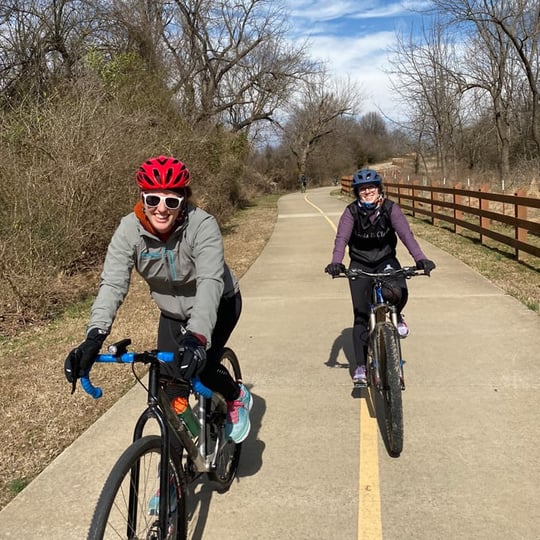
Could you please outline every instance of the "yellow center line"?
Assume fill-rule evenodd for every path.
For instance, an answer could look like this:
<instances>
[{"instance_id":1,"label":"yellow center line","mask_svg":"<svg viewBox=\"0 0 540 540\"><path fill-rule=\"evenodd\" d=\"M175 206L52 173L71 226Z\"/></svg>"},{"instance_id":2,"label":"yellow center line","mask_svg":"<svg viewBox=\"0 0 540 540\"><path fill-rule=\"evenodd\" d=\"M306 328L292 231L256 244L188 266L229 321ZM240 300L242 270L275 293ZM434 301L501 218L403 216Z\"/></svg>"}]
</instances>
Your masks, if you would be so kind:
<instances>
[{"instance_id":1,"label":"yellow center line","mask_svg":"<svg viewBox=\"0 0 540 540\"><path fill-rule=\"evenodd\" d=\"M382 531L378 451L378 427L375 415L371 416L368 404L369 397L367 391L363 391L363 395L360 401L359 429L360 437L359 451L358 518L358 540L382 540ZM337 228L333 221L317 206L308 199L307 195L304 195L304 200L321 214L327 221L336 233Z\"/></svg>"},{"instance_id":2,"label":"yellow center line","mask_svg":"<svg viewBox=\"0 0 540 540\"><path fill-rule=\"evenodd\" d=\"M376 418L370 414L366 395L360 401L360 437L359 460L359 495L358 518L358 540L382 540L382 532L378 451L378 428Z\"/></svg>"}]
</instances>

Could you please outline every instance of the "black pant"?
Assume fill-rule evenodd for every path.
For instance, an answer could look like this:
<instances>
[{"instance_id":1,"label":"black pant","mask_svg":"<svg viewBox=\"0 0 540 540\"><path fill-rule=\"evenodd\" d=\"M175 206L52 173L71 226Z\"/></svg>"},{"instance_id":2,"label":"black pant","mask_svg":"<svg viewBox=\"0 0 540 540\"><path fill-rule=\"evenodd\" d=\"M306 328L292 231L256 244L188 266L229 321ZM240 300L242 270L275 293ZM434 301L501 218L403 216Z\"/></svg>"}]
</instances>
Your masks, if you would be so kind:
<instances>
[{"instance_id":1,"label":"black pant","mask_svg":"<svg viewBox=\"0 0 540 540\"><path fill-rule=\"evenodd\" d=\"M218 308L217 319L211 338L211 346L207 351L207 359L205 367L200 376L201 381L209 388L223 395L227 401L232 401L238 398L240 390L237 384L226 369L219 363L223 350L240 316L242 307L242 300L240 291L230 298L222 298ZM167 317L162 314L159 321L157 349L164 351L177 351L179 341L182 335L181 327L188 321L181 321ZM167 388L167 392L171 398L184 393L181 386L171 384ZM165 366L162 370L168 377L179 378L173 366Z\"/></svg>"},{"instance_id":2,"label":"black pant","mask_svg":"<svg viewBox=\"0 0 540 540\"><path fill-rule=\"evenodd\" d=\"M353 330L353 344L356 366L365 365L367 360L368 328L369 312L372 301L372 283L370 279L364 278L358 278L354 280L349 280L349 284L352 300L354 317ZM383 289L385 298L391 297L391 301L395 304L399 314L407 302L408 294L405 277L398 277L386 283ZM352 260L349 268L354 269L360 269L367 272L375 273L382 272L387 265L391 266L395 269L401 268L399 261L394 257L372 267Z\"/></svg>"}]
</instances>

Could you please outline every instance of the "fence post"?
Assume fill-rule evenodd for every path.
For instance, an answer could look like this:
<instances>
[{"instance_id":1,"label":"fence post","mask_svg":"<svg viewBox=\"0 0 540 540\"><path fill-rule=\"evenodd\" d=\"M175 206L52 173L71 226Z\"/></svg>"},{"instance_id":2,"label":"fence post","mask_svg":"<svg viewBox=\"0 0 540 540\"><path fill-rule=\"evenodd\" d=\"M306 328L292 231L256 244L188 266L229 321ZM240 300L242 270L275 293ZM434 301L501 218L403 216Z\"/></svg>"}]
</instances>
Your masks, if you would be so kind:
<instances>
[{"instance_id":1,"label":"fence post","mask_svg":"<svg viewBox=\"0 0 540 540\"><path fill-rule=\"evenodd\" d=\"M486 193L489 192L489 184L482 184L478 190L479 194L478 196L479 204L480 215L479 224L482 229L490 229L490 222L489 218L483 216L483 211L489 211L489 200L482 198L482 193ZM482 246L484 242L482 233L480 233L480 242Z\"/></svg>"},{"instance_id":2,"label":"fence post","mask_svg":"<svg viewBox=\"0 0 540 540\"><path fill-rule=\"evenodd\" d=\"M401 179L394 178L394 180L397 184L397 197L398 205L401 206L402 202L401 191L402 193L401 184Z\"/></svg>"},{"instance_id":3,"label":"fence post","mask_svg":"<svg viewBox=\"0 0 540 540\"><path fill-rule=\"evenodd\" d=\"M435 217L435 211L440 209L436 204L442 194L435 192L435 189L440 186L440 182L432 181L431 186L432 189L430 193L431 197L430 196L431 202L431 221L432 225L436 226L439 221Z\"/></svg>"},{"instance_id":4,"label":"fence post","mask_svg":"<svg viewBox=\"0 0 540 540\"><path fill-rule=\"evenodd\" d=\"M527 215L528 211L526 206L521 206L516 202L514 205L514 214L515 218L520 219L527 220ZM528 239L528 230L524 228L520 227L516 223L515 232L515 239L522 242L526 243ZM516 197L527 197L527 190L521 187L515 194ZM519 259L519 250L516 246L515 251L515 256L518 261Z\"/></svg>"},{"instance_id":5,"label":"fence post","mask_svg":"<svg viewBox=\"0 0 540 540\"><path fill-rule=\"evenodd\" d=\"M463 205L463 195L459 194L453 193L453 204L454 208L453 210L454 216L454 220L463 220L463 211L460 209L456 209L456 205ZM454 233L459 233L462 231L462 227L460 226L454 221ZM454 185L454 189L459 190L463 189L463 184L460 182Z\"/></svg>"},{"instance_id":6,"label":"fence post","mask_svg":"<svg viewBox=\"0 0 540 540\"><path fill-rule=\"evenodd\" d=\"M341 193L343 194L350 195L351 191L351 188L352 176L342 176L341 179Z\"/></svg>"},{"instance_id":7,"label":"fence post","mask_svg":"<svg viewBox=\"0 0 540 540\"><path fill-rule=\"evenodd\" d=\"M419 181L420 180L416 179L412 181L411 190L412 195L411 199L412 205L412 215L413 219L415 217L416 201L416 191L415 186L419 185Z\"/></svg>"}]
</instances>

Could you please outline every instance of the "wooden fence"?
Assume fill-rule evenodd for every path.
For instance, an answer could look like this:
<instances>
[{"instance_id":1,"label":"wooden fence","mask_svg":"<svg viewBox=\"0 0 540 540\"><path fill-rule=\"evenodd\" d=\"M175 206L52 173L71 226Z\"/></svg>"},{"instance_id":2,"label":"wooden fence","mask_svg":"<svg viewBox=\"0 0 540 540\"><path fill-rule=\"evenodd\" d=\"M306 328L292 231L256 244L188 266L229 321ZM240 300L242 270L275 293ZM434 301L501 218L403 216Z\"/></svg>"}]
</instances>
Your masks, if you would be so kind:
<instances>
[{"instance_id":1,"label":"wooden fence","mask_svg":"<svg viewBox=\"0 0 540 540\"><path fill-rule=\"evenodd\" d=\"M479 234L480 242L484 245L486 237L514 248L515 259L520 259L521 252L540 257L540 242L534 242L530 235L540 236L540 219L536 222L532 217L540 218L540 199L526 196L526 190L522 189L513 195L490 193L486 184L477 190L465 189L459 184L452 188L438 186L434 184L430 186L420 185L419 181L408 182L384 181L385 195L398 203L402 209L412 215L426 217L434 226L444 221L451 224L453 232L458 233L464 228ZM341 192L351 195L352 191L351 186L352 176L341 178Z\"/></svg>"}]
</instances>

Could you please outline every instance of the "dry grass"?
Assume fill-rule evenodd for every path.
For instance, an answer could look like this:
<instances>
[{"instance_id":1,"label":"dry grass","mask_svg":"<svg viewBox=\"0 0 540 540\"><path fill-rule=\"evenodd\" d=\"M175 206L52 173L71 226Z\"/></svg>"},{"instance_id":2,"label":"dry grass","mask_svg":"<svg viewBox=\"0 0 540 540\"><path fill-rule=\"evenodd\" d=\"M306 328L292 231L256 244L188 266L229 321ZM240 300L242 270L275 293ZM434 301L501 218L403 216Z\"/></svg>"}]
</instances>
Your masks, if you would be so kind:
<instances>
[{"instance_id":1,"label":"dry grass","mask_svg":"<svg viewBox=\"0 0 540 540\"><path fill-rule=\"evenodd\" d=\"M119 369L117 365L101 366L98 384L103 387L104 396L96 402L79 390L72 396L63 375L63 363L68 351L83 339L90 305L88 303L72 309L63 318L45 326L37 326L21 333L16 337L2 342L2 354L0 362L0 431L3 440L0 452L0 507L4 506L59 454L75 440L135 383L129 368ZM224 227L224 236L226 257L235 274L242 276L258 256L272 232L276 216L276 195L259 201L257 205L241 211ZM119 313L110 337L111 341L128 336L132 338L134 350L154 347L158 311L150 298L146 284L138 275L134 274L131 289Z\"/></svg>"},{"instance_id":2,"label":"dry grass","mask_svg":"<svg viewBox=\"0 0 540 540\"><path fill-rule=\"evenodd\" d=\"M512 258L513 251L509 246L493 241L488 241L486 246L480 245L476 234L465 230L458 235L442 227L434 227L424 221L410 219L412 228L415 235L428 241L459 259L497 285L508 294L516 298L530 309L540 314L540 258L525 254L521 263Z\"/></svg>"}]
</instances>

